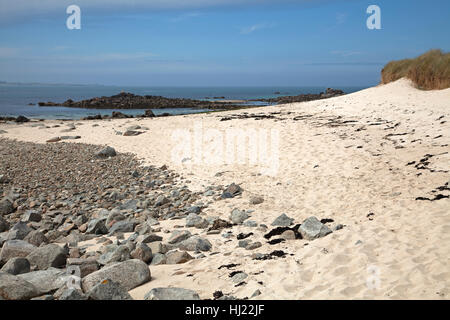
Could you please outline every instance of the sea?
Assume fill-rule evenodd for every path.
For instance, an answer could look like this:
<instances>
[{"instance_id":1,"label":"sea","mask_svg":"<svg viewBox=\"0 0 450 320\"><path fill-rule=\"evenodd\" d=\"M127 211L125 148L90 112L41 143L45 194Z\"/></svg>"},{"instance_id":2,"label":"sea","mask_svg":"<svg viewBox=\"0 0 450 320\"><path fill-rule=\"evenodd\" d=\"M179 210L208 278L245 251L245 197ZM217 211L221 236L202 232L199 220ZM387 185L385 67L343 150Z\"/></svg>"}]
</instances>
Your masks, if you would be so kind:
<instances>
[{"instance_id":1,"label":"sea","mask_svg":"<svg viewBox=\"0 0 450 320\"><path fill-rule=\"evenodd\" d=\"M137 109L118 110L114 109L87 109L60 107L39 107L37 102L63 102L69 99L76 101L97 97L114 95L123 91L139 95L150 95L163 96L169 98L187 98L201 100L220 100L215 98L223 97L227 100L239 100L266 99L281 96L324 92L326 87L239 87L136 87L93 85L63 85L41 84L22 84L0 83L0 116L12 116L16 117L20 115L30 118L41 119L80 119L92 115L111 115L112 111L117 111L134 116L143 114L145 110ZM174 115L195 113L209 111L204 109L183 108L181 105L180 108L152 109L155 114L169 113ZM363 89L366 87L341 87L335 89L340 89L347 93L352 93ZM251 105L264 105L264 103L252 101L247 103Z\"/></svg>"}]
</instances>

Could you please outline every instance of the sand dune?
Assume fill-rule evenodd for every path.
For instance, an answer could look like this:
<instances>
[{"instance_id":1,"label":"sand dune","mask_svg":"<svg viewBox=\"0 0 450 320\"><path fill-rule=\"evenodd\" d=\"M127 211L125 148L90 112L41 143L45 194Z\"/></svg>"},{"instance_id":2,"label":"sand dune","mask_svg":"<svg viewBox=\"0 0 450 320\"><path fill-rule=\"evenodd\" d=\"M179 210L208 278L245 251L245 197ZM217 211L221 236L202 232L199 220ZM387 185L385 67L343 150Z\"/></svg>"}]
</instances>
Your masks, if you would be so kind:
<instances>
[{"instance_id":1,"label":"sand dune","mask_svg":"<svg viewBox=\"0 0 450 320\"><path fill-rule=\"evenodd\" d=\"M152 281L129 292L135 298L141 298L153 287L177 286L196 290L202 298L212 298L213 291L220 290L239 298L250 297L257 288L263 293L255 299L448 299L450 295L450 207L449 190L436 190L450 181L450 89L438 91L419 91L407 80L402 80L336 98L311 102L216 113L148 119L131 119L104 121L75 121L77 129L69 135L80 135L78 142L113 146L118 152L131 152L148 164L169 166L190 180L189 187L193 190L205 190L206 186L238 183L245 190L241 197L211 202L204 215L228 217L233 208L252 209L251 220L268 225L281 213L285 213L299 223L308 217L329 218L344 225L343 229L315 241L294 240L274 245L267 244L262 232L249 227L239 226L232 229L234 236L241 232L254 232L252 240L264 243L261 248L251 251L236 247L237 241L228 242L220 235L209 235L215 254L180 265L151 266ZM47 128L42 129L29 125L1 124L0 128L8 132L1 136L43 144L48 139L61 134L62 127L52 128L58 121L46 121ZM259 147L254 150L252 143L241 150L227 138L227 133L256 135ZM251 260L252 252L269 253L274 250L282 250L290 254L285 258L262 261ZM114 132L136 124L150 128L142 134L134 137L119 136ZM235 287L228 275L235 270L245 271L249 276L244 286ZM230 154L227 142L238 156L250 152L243 163L223 163ZM160 223L164 232L183 222L174 220ZM263 204L251 205L248 200L255 195L264 197ZM264 146L275 152L266 154L272 161L267 163L262 160ZM218 266L238 262L238 267L228 270ZM273 117L255 121L254 114ZM174 157L174 150L184 149L185 154ZM440 193L444 198L434 201L416 199L434 199ZM255 163L250 163L255 151L257 155ZM191 232L202 234L201 230L192 228Z\"/></svg>"}]
</instances>

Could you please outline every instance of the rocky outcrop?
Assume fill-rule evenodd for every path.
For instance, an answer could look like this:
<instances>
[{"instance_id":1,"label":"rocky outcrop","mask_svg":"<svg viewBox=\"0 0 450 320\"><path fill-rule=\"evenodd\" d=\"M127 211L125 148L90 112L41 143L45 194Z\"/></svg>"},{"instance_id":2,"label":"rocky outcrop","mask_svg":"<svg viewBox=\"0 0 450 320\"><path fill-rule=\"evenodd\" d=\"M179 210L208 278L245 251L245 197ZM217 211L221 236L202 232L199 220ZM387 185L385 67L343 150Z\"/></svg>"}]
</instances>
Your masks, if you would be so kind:
<instances>
[{"instance_id":1,"label":"rocky outcrop","mask_svg":"<svg viewBox=\"0 0 450 320\"><path fill-rule=\"evenodd\" d=\"M38 105L47 107L56 106L60 106L77 108L96 109L151 109L174 108L197 108L214 109L223 108L224 104L228 106L233 104L228 102L197 100L181 98L168 98L160 96L147 95L143 96L132 94L133 93L122 92L122 93L108 97L95 97L90 99L78 101L74 101L70 99L62 103L48 102L39 102ZM152 113L147 112L143 115L149 117L154 116ZM116 117L120 117L120 115L116 113Z\"/></svg>"}]
</instances>

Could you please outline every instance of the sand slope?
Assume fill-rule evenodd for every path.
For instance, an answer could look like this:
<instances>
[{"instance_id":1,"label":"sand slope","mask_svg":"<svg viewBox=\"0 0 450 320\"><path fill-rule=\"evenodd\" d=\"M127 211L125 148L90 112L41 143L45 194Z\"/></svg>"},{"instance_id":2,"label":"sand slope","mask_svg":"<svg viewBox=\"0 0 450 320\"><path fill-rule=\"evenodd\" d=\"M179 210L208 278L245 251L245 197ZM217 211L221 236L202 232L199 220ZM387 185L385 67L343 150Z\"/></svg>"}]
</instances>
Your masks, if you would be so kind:
<instances>
[{"instance_id":1,"label":"sand slope","mask_svg":"<svg viewBox=\"0 0 450 320\"><path fill-rule=\"evenodd\" d=\"M202 298L211 298L216 289L240 298L248 297L258 288L262 293L257 299L448 299L450 295L450 198L435 201L415 200L420 197L433 199L437 194L450 195L450 190L436 190L450 180L450 89L426 92L415 89L408 80L403 79L393 83L326 100L237 111L141 120L77 121L77 129L68 135L81 135L80 142L112 146L121 152L133 152L146 163L168 166L180 172L192 182L188 186L194 190L202 190L211 185L226 185L232 182L239 183L245 190L242 197L212 202L206 210L206 215L228 217L233 208L254 209L250 219L269 225L280 213L285 213L299 223L309 216L332 219L346 227L324 238L313 241L297 240L269 246L261 233L250 227L233 228L234 236L240 232L255 232L252 240L264 243L262 247L253 251L237 248L236 238L229 242L220 235L208 236L217 254L181 265L151 267L153 281L131 291L133 297L141 299L150 288L165 286L179 286L196 290ZM279 135L277 156L279 167L271 175L261 171L261 161L255 164L208 164L207 150L222 159L228 155L222 151L228 141L224 134L221 145L208 129L224 133L230 129ZM63 127L42 129L28 125L1 124L0 128L9 132L1 136L20 140L41 143L52 137L65 134L60 132ZM135 124L146 126L150 129L139 137L116 136L115 131ZM268 253L274 250L283 250L291 255L283 259L256 261L249 256L255 252ZM227 275L234 270L242 270L249 274L247 285L235 287ZM252 118L220 121L224 116L254 114L268 115L273 112L274 119L256 120ZM185 162L174 161L173 152L182 145L187 146L190 140L192 153L184 158ZM266 200L257 206L248 203L252 195L262 196ZM169 230L184 221L162 222L163 230ZM232 263L240 263L239 267L229 270L217 267ZM200 150L196 143L195 130L202 130ZM260 139L262 145L271 146L270 140ZM174 132L181 133L176 140L172 139ZM192 229L193 233L203 234L200 230ZM49 126L60 122L48 121ZM205 196L204 203L212 199ZM253 149L248 145L244 151ZM202 150L205 157L199 158Z\"/></svg>"}]
</instances>

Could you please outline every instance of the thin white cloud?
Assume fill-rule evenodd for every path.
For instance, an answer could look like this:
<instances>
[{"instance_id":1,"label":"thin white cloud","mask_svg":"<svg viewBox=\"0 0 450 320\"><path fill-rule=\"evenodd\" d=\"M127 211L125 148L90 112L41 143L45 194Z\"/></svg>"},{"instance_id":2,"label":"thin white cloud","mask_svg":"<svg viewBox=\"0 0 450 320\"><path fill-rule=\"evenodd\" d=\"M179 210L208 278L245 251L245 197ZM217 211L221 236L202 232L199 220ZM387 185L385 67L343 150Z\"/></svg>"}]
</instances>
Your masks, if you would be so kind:
<instances>
[{"instance_id":1,"label":"thin white cloud","mask_svg":"<svg viewBox=\"0 0 450 320\"><path fill-rule=\"evenodd\" d=\"M258 30L270 28L274 27L276 25L273 23L261 23L259 24L255 24L247 27L241 28L240 33L245 35L246 34L250 34Z\"/></svg>"}]
</instances>

